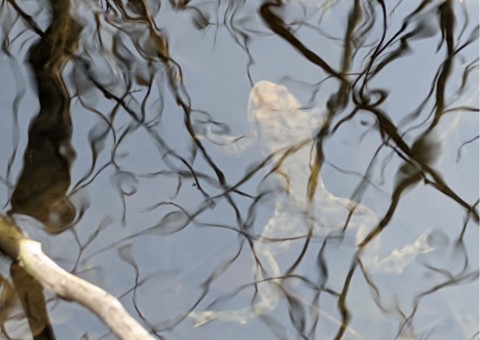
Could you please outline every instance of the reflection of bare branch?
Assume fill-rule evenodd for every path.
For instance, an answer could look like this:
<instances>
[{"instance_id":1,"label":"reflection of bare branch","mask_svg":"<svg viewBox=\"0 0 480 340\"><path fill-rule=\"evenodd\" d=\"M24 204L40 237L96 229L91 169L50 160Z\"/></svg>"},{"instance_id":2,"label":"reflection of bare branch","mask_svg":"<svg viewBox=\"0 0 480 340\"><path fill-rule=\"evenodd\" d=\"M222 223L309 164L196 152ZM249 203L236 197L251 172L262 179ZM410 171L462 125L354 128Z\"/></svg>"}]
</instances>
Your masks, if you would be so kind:
<instances>
[{"instance_id":1,"label":"reflection of bare branch","mask_svg":"<svg viewBox=\"0 0 480 340\"><path fill-rule=\"evenodd\" d=\"M473 282L478 281L480 271L476 270L472 272L462 272L459 274L454 276L450 275L447 276L444 281L435 285L429 289L417 295L414 302L414 306L411 313L406 318L402 324L398 332L398 337L402 337L403 333L407 330L412 327L413 318L417 312L420 306L421 301L425 298L434 293L438 291L455 285L464 284L468 284ZM470 337L470 334L465 334L465 337Z\"/></svg>"},{"instance_id":2,"label":"reflection of bare branch","mask_svg":"<svg viewBox=\"0 0 480 340\"><path fill-rule=\"evenodd\" d=\"M260 7L260 11L264 19L272 30L277 34L289 42L292 46L300 51L305 57L308 60L322 68L327 74L343 81L344 81L343 77L339 73L333 69L320 57L309 49L303 44L292 34L290 30L280 17L277 16L272 10L273 8L282 6L281 2L274 3L266 3Z\"/></svg>"},{"instance_id":3,"label":"reflection of bare branch","mask_svg":"<svg viewBox=\"0 0 480 340\"><path fill-rule=\"evenodd\" d=\"M10 272L14 283L17 294L18 294L29 323L32 335L35 339L55 339L55 337L47 313L45 299L43 295L43 287L27 272L18 263L14 262L11 266Z\"/></svg>"},{"instance_id":4,"label":"reflection of bare branch","mask_svg":"<svg viewBox=\"0 0 480 340\"><path fill-rule=\"evenodd\" d=\"M80 250L75 270L100 253L120 248L121 256L135 271L132 302L139 317L155 336L163 330L172 330L184 320L187 312L178 317L157 323L149 318L136 289L153 276L140 277L141 263L135 263L129 247L141 244L138 238L157 237L183 232L180 236L210 228L231 231L238 239L238 246L216 266L199 261L208 278L201 283L201 296L188 306L198 307L213 295L215 282L235 264L242 261L239 252L248 244L259 271L267 269L255 246L260 238L267 244L285 245L295 240L304 240L305 246L290 259L287 275L258 280L247 288L257 288L272 283L282 289L292 325L286 326L275 319L277 311L259 318L277 337L282 337L289 326L306 338L315 338L322 330L320 296L326 292L339 304L340 320L335 325L338 339L347 333L356 321L349 296L358 292L353 277L369 285L372 300L381 312L397 314L407 330L415 313L382 302L384 286L368 270L368 263L361 258L387 229L404 218L396 213L410 190L425 188L460 207L465 213L464 222L455 244L463 270L468 269L470 244L465 241L467 225L478 224L478 205L448 177L443 177L444 169L433 164L442 146L435 135L450 116L460 117L464 112L478 112L478 107L465 100L465 93L472 85L478 66L478 57L470 62L469 47L477 45L478 31L464 6L455 1L386 2L357 0L350 2L301 0L291 1L269 0L260 4L250 1L204 1L168 0L159 4L142 0L108 0L104 2L82 2L77 11L71 11L86 28L80 41L61 29L41 31L35 16L24 11L15 0L6 0L5 5L27 29L28 34L36 34L44 44L55 47L47 53L62 58L44 69L61 76L66 61L74 69L68 82L49 78L34 69L40 89L55 88L54 102L69 107L71 85L81 109L94 114L101 123L90 130L88 138L92 156L91 163L70 194L97 188L95 183L113 169L110 181L123 203L123 222L134 213L125 197L139 190L140 203L151 196L141 196L146 180L157 183L168 182L173 191L161 194L138 213L161 213L161 217L145 227L115 238L97 247L93 242L106 225L102 225L82 243L82 230L73 230ZM213 125L225 127L214 114L195 106L200 92L192 85L207 82L188 73L184 82L182 66L173 53L184 53L182 35L188 28L207 37L214 27L213 54L228 46L240 46L247 59L246 77L253 83L257 53L276 62L282 61L265 47L280 42L281 49L287 49L305 62L297 69L301 75L305 67L317 67L318 74L300 80L280 67L278 77L302 84L313 82L309 106L326 106L327 120L316 137L316 159L310 172L310 197L313 201L322 170L354 174L360 181L350 197L358 203L373 187L390 195L390 202L376 201L387 206L382 219L362 237L359 251L353 256L350 271L339 273L344 285L328 292L330 263L326 249L344 236L304 233L292 235L261 235L257 221L265 217L260 205L274 201L274 191L265 189L265 182L278 174L292 191L298 188L281 169L286 161L300 150L291 147L282 160L272 165L276 152L245 168L241 177L231 182L229 163L218 163L202 135ZM66 211L65 220L70 220L73 212L68 201L62 200L70 183L69 169L72 158L64 158L63 164L51 151L58 144L42 141L37 130L31 132L27 156L43 148L44 157L35 158L33 164L44 170L50 164L59 164L58 180L38 185L40 191L53 194L42 201L29 197L27 188L41 176L27 178L33 166L25 165L12 200L12 212L27 212L38 219L46 220L46 213ZM370 136L380 139L365 170L334 167L325 169L324 164L331 164L323 144L343 134L343 128L365 113L375 120L363 134L361 144L371 142ZM399 85L395 73L419 69L402 63L418 51L420 39L423 52L430 47L436 64L430 68L431 74L413 74L407 86L416 92L407 105L391 109L398 95L389 91ZM295 295L282 284L299 271L318 241L323 242L317 260L318 282L311 286L307 275L298 277L315 295L310 303ZM141 170L121 157L140 134L154 144L154 171ZM69 143L70 122L52 105L62 119L60 142ZM8 31L2 46L6 54L17 38L9 38L14 23L2 23L1 28ZM458 158L466 146L479 140L469 131L458 148ZM175 15L190 21L191 27L168 26ZM430 76L430 86L413 89L419 76ZM170 141L169 129L171 120L184 125ZM45 204L40 211L24 208L27 199ZM185 195L195 201L193 210L182 207ZM438 273L443 269L421 263L426 270ZM337 57L323 49L333 47L340 51ZM8 167L7 180L14 166L15 153ZM194 58L195 67L204 67L202 59ZM42 113L47 96L39 95ZM40 50L38 41L32 46L31 55ZM258 181L257 193L246 192ZM188 151L176 147L179 139L187 147ZM244 286L224 296L235 296ZM233 221L216 221L226 215ZM212 41L194 41L205 46ZM77 205L78 220L83 216ZM236 88L235 79L227 79ZM96 248L86 255L86 248ZM455 281L454 275L444 279ZM137 151L133 146L128 155Z\"/></svg>"},{"instance_id":5,"label":"reflection of bare branch","mask_svg":"<svg viewBox=\"0 0 480 340\"><path fill-rule=\"evenodd\" d=\"M70 168L74 153L70 143L72 129L70 115L70 96L65 87L61 74L68 59L63 50L72 50L77 43L81 27L69 16L69 1L61 1L51 4L52 20L46 33L40 33L33 19L24 13L14 1L8 2L15 8L41 37L32 47L28 56L36 84L40 105L40 111L30 124L28 145L24 155L23 168L11 197L11 207L10 214L20 213L29 215L41 221L48 231L53 234L62 232L71 224L77 212L66 195L70 182ZM54 339L54 335L47 315L42 286L20 267L14 263L11 267L11 274L31 328L32 335L36 338Z\"/></svg>"},{"instance_id":6,"label":"reflection of bare branch","mask_svg":"<svg viewBox=\"0 0 480 340\"><path fill-rule=\"evenodd\" d=\"M474 142L474 141L479 140L480 136L476 136L468 140L461 144L461 145L458 149L457 153L457 157L456 162L458 163L460 160L461 156L461 152L462 148L463 148L467 145Z\"/></svg>"}]
</instances>

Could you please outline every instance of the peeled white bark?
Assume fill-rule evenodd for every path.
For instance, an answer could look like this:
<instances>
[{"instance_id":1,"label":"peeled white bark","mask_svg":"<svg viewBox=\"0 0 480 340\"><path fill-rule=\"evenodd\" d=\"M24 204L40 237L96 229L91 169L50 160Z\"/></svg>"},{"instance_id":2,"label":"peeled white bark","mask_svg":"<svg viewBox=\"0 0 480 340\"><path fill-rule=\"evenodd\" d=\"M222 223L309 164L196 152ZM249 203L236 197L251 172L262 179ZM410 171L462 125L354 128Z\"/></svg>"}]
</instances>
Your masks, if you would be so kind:
<instances>
[{"instance_id":1,"label":"peeled white bark","mask_svg":"<svg viewBox=\"0 0 480 340\"><path fill-rule=\"evenodd\" d=\"M95 314L121 339L135 340L154 339L139 323L128 314L121 304L115 297L98 287L65 271L43 253L40 243L27 238L19 231L11 219L0 215L0 249L13 259L19 261L20 265L45 288L55 293L60 297L80 304L87 308Z\"/></svg>"},{"instance_id":2,"label":"peeled white bark","mask_svg":"<svg viewBox=\"0 0 480 340\"><path fill-rule=\"evenodd\" d=\"M41 244L35 241L28 239L24 239L20 241L19 254L19 260L24 269L45 287L63 298L77 302L90 310L105 322L108 327L121 339L154 339L140 324L129 315L120 303L115 297L98 287L67 272L60 267L41 251Z\"/></svg>"}]
</instances>

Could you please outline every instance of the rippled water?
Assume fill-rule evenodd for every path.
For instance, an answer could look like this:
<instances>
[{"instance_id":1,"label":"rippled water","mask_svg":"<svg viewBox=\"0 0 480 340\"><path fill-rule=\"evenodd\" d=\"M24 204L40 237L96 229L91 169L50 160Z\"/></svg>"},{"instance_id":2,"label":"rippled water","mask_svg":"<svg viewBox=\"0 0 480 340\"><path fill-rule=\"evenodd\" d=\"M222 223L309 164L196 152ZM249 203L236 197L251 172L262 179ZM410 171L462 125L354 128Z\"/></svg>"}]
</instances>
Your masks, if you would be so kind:
<instances>
[{"instance_id":1,"label":"rippled water","mask_svg":"<svg viewBox=\"0 0 480 340\"><path fill-rule=\"evenodd\" d=\"M28 235L44 243L44 250L63 267L116 295L134 317L156 336L168 339L342 339L477 339L479 326L479 138L479 82L478 1L453 1L219 1L4 1L0 4L0 117L1 190L4 212L13 215ZM4 338L87 338L92 339L113 337L97 318L74 304L61 301L22 276L22 270L5 259L0 262L2 287L0 317ZM262 117L249 102L250 89L262 79L281 85L296 101L292 115L284 115L284 120L267 119L272 112L285 112L284 96L273 102ZM307 138L308 150L294 146L299 131ZM257 307L266 296L273 298L267 309ZM256 129L255 122L268 123L268 130ZM280 143L284 157L267 140ZM197 320L201 315L217 315L204 322ZM280 220L286 228L267 228ZM368 221L368 227L361 234L358 227Z\"/></svg>"}]
</instances>

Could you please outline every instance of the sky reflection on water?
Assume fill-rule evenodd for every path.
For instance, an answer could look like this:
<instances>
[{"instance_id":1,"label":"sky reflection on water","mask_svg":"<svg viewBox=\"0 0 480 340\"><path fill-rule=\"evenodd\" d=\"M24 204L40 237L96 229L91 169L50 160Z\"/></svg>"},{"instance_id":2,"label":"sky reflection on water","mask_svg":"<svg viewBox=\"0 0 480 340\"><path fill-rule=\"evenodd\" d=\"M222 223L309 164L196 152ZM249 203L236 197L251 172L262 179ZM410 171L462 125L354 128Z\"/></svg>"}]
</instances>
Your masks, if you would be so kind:
<instances>
[{"instance_id":1,"label":"sky reflection on water","mask_svg":"<svg viewBox=\"0 0 480 340\"><path fill-rule=\"evenodd\" d=\"M0 6L0 73L1 153L3 160L0 195L5 211L21 217L22 225L64 267L120 297L127 310L159 337L168 339L257 338L473 339L479 335L478 250L479 151L478 142L478 1L296 1L259 3L255 1L186 1L18 2L7 0ZM255 299L255 245L274 212L279 195L271 187L278 179L274 161L248 120L248 96L253 85L262 79L282 84L298 99L302 112L320 113L326 121L314 129L311 177L319 176L333 195L351 199L373 211L378 221L357 245L354 232L325 231L282 242L289 245L275 257L283 277L270 283L280 298L275 308L245 323L216 320L196 328L188 313L214 309L220 312L248 308ZM109 332L87 311L45 294L50 321L56 338L99 338ZM434 251L418 255L399 273L371 273L356 259L380 238L380 259L410 244L427 232ZM4 297L1 315L4 336L23 337L30 332L26 318L14 318L21 310L19 302L8 304ZM208 138L207 130L218 136L245 136L241 143L218 145ZM9 263L2 263L2 277L9 280ZM15 286L2 279L4 292L15 291Z\"/></svg>"}]
</instances>

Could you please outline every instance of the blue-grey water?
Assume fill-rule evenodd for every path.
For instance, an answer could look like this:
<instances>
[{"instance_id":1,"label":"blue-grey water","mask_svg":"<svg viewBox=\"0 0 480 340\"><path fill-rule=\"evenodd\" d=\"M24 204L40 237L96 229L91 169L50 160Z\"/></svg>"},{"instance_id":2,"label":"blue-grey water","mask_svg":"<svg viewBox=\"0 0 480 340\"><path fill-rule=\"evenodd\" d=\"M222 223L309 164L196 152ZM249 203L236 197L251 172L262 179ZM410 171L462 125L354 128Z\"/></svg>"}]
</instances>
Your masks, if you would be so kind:
<instances>
[{"instance_id":1,"label":"blue-grey water","mask_svg":"<svg viewBox=\"0 0 480 340\"><path fill-rule=\"evenodd\" d=\"M159 339L477 339L479 330L479 5L477 1L349 1L331 0L263 1L24 1L6 0L0 3L0 183L3 213L13 215L22 229L65 269L96 284L118 297L128 311ZM23 287L12 272L12 263L5 258L0 261L1 273L0 319L2 338L86 339L115 338L91 312L36 288ZM248 105L251 88L263 79L283 86L300 103L294 114L321 115L322 125L311 124L310 149L279 162L250 117L261 117ZM36 331L29 325L27 308L22 303L22 289L44 297L43 308L49 313ZM374 215L372 220L356 214L350 222L335 200L318 198L325 191L344 202L356 202ZM266 226L281 212L287 228L271 243L260 241ZM264 292L272 292L275 302L262 313L254 311ZM278 140L289 144L298 126L278 130ZM369 265L369 254L398 259L383 266ZM213 310L218 317L200 326L192 316ZM227 320L220 316L240 310L248 310L252 318ZM303 205L315 213L311 219L292 203L304 191ZM316 176L326 189L315 187L310 196L304 187ZM272 248L280 272L273 274L267 259ZM367 232L358 234L360 224L368 224ZM424 249L416 242L424 236Z\"/></svg>"}]
</instances>

